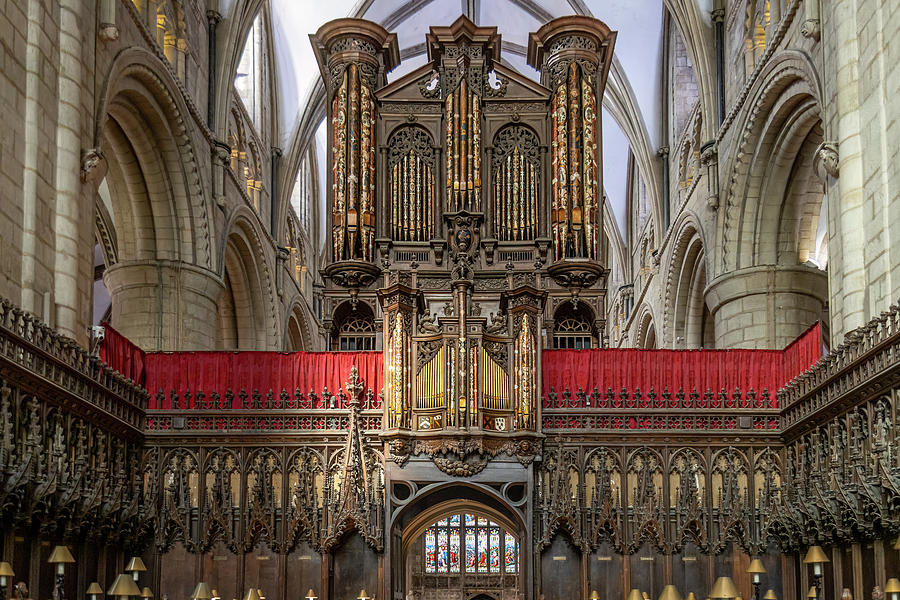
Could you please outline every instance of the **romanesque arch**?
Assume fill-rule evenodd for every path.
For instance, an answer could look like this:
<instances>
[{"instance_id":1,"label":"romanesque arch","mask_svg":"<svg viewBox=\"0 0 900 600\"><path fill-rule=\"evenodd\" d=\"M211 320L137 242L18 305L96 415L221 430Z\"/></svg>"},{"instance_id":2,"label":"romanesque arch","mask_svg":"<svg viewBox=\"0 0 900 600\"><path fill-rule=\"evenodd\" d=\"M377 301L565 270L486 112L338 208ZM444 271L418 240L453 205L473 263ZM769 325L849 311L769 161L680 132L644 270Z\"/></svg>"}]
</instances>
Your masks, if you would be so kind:
<instances>
[{"instance_id":1,"label":"romanesque arch","mask_svg":"<svg viewBox=\"0 0 900 600\"><path fill-rule=\"evenodd\" d=\"M715 346L714 325L704 297L707 280L707 266L703 240L694 220L690 217L683 219L676 235L668 271L665 304L667 343L671 348L711 348Z\"/></svg>"}]
</instances>

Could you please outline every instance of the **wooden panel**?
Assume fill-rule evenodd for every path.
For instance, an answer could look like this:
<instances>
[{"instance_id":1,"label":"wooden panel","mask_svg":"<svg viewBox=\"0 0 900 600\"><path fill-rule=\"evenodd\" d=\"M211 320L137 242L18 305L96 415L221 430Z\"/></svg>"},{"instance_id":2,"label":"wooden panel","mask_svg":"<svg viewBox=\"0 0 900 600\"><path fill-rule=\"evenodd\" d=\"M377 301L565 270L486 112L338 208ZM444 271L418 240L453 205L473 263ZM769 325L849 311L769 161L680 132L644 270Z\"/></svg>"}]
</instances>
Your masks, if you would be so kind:
<instances>
[{"instance_id":1,"label":"wooden panel","mask_svg":"<svg viewBox=\"0 0 900 600\"><path fill-rule=\"evenodd\" d=\"M225 599L240 598L246 590L238 590L238 578L240 567L239 557L227 549L222 542L217 542L210 551L204 555L201 563L202 571L201 580L207 582L211 588L216 590L221 598Z\"/></svg>"},{"instance_id":2,"label":"wooden panel","mask_svg":"<svg viewBox=\"0 0 900 600\"><path fill-rule=\"evenodd\" d=\"M279 598L280 594L279 576L280 570L280 556L274 552L265 544L259 544L255 551L245 555L244 570L244 593L251 588L261 589L265 597Z\"/></svg>"},{"instance_id":3,"label":"wooden panel","mask_svg":"<svg viewBox=\"0 0 900 600\"><path fill-rule=\"evenodd\" d=\"M604 542L599 546L598 550L590 555L588 567L588 591L597 590L601 598L624 598L627 590L623 590L623 577L622 573L623 555L615 553L610 547L608 543Z\"/></svg>"},{"instance_id":4,"label":"wooden panel","mask_svg":"<svg viewBox=\"0 0 900 600\"><path fill-rule=\"evenodd\" d=\"M636 553L628 557L630 565L630 575L631 587L648 593L651 598L657 598L661 592L663 587L668 583L664 578L665 562L665 557L657 553L645 543Z\"/></svg>"},{"instance_id":5,"label":"wooden panel","mask_svg":"<svg viewBox=\"0 0 900 600\"><path fill-rule=\"evenodd\" d=\"M286 578L289 597L305 597L306 592L311 588L321 597L323 590L322 586L321 557L308 544L303 543L293 552L286 556Z\"/></svg>"},{"instance_id":6,"label":"wooden panel","mask_svg":"<svg viewBox=\"0 0 900 600\"><path fill-rule=\"evenodd\" d=\"M687 543L682 552L674 554L672 558L672 582L685 597L691 591L698 598L708 598L708 581L709 562L707 557L700 552L695 544Z\"/></svg>"},{"instance_id":7,"label":"wooden panel","mask_svg":"<svg viewBox=\"0 0 900 600\"><path fill-rule=\"evenodd\" d=\"M365 588L370 595L377 589L379 579L378 574L378 559L376 554L364 541L358 534L351 534L334 552L333 556L332 599L339 600L357 598L361 588Z\"/></svg>"},{"instance_id":8,"label":"wooden panel","mask_svg":"<svg viewBox=\"0 0 900 600\"><path fill-rule=\"evenodd\" d=\"M161 575L160 580L160 589L156 596L160 598L166 595L170 598L189 598L196 585L197 579L195 570L196 560L196 555L187 552L181 543L176 543L168 552L162 555L160 566Z\"/></svg>"},{"instance_id":9,"label":"wooden panel","mask_svg":"<svg viewBox=\"0 0 900 600\"><path fill-rule=\"evenodd\" d=\"M541 557L542 581L542 588L540 592L546 600L568 600L581 597L580 582L581 578L580 553L568 541L562 534L556 535L550 547L545 550Z\"/></svg>"}]
</instances>

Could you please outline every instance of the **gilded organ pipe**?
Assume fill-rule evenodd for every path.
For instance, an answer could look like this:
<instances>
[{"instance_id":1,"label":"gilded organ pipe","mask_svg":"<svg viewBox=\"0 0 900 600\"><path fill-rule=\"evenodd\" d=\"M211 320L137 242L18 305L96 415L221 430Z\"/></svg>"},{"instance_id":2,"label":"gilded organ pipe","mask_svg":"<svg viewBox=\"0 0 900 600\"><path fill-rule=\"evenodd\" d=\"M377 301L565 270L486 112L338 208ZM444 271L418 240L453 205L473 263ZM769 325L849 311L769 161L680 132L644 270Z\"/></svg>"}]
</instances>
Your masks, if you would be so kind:
<instances>
[{"instance_id":1,"label":"gilded organ pipe","mask_svg":"<svg viewBox=\"0 0 900 600\"><path fill-rule=\"evenodd\" d=\"M464 210L478 213L481 209L481 102L480 97L469 89L466 79L464 77L455 92L448 94L445 103L446 139L447 156L446 161L448 211L453 212Z\"/></svg>"},{"instance_id":2,"label":"gilded organ pipe","mask_svg":"<svg viewBox=\"0 0 900 600\"><path fill-rule=\"evenodd\" d=\"M388 204L391 208L390 226L391 238L397 241L427 241L434 236L433 214L434 210L434 175L435 159L431 137L419 127L403 127L392 137L389 149L390 199Z\"/></svg>"},{"instance_id":3,"label":"gilded organ pipe","mask_svg":"<svg viewBox=\"0 0 900 600\"><path fill-rule=\"evenodd\" d=\"M539 146L536 136L528 127L514 125L502 129L495 138L493 155L494 191L494 221L495 235L498 239L508 241L531 240L537 235L537 205L540 163L538 154Z\"/></svg>"}]
</instances>

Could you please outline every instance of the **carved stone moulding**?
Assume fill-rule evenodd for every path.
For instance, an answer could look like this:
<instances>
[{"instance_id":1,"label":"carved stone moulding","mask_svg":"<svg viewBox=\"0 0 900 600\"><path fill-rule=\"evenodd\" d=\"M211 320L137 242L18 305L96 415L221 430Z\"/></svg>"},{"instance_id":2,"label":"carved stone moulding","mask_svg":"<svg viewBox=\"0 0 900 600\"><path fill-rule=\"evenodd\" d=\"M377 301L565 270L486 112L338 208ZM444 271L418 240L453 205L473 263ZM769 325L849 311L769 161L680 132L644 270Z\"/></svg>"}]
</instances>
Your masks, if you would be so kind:
<instances>
[{"instance_id":1,"label":"carved stone moulding","mask_svg":"<svg viewBox=\"0 0 900 600\"><path fill-rule=\"evenodd\" d=\"M579 290L592 287L606 275L607 271L602 265L594 261L583 259L565 259L549 266L547 270L548 274L561 287L569 288L575 295Z\"/></svg>"},{"instance_id":2,"label":"carved stone moulding","mask_svg":"<svg viewBox=\"0 0 900 600\"><path fill-rule=\"evenodd\" d=\"M375 265L367 262L352 260L347 260L333 263L325 268L325 276L333 281L341 287L359 289L357 288L367 287L373 283L380 272L379 268Z\"/></svg>"}]
</instances>

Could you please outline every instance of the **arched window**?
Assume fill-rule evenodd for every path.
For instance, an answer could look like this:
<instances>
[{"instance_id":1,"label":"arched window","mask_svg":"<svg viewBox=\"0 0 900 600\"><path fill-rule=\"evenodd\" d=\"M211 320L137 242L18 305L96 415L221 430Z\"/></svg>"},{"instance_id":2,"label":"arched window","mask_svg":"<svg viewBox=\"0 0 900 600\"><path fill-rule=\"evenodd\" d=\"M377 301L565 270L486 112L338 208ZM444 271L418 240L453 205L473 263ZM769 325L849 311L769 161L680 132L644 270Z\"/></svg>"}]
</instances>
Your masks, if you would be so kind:
<instances>
[{"instance_id":1,"label":"arched window","mask_svg":"<svg viewBox=\"0 0 900 600\"><path fill-rule=\"evenodd\" d=\"M314 191L313 186L313 177L312 162L309 151L304 154L302 159L291 197L291 205L301 225L306 232L310 234L312 200Z\"/></svg>"},{"instance_id":2,"label":"arched window","mask_svg":"<svg viewBox=\"0 0 900 600\"><path fill-rule=\"evenodd\" d=\"M423 571L425 575L440 574L464 574L468 575L515 574L519 573L519 542L515 536L497 523L486 517L473 512L462 512L452 514L437 521L427 528L421 538L423 557Z\"/></svg>"},{"instance_id":3,"label":"arched window","mask_svg":"<svg viewBox=\"0 0 900 600\"><path fill-rule=\"evenodd\" d=\"M263 35L264 24L261 15L256 15L248 35L237 69L234 82L235 89L258 132L260 131L262 121L263 85L266 75Z\"/></svg>"},{"instance_id":4,"label":"arched window","mask_svg":"<svg viewBox=\"0 0 900 600\"><path fill-rule=\"evenodd\" d=\"M539 175L540 171L539 146L537 136L528 127L518 125L504 127L495 137L492 158L494 193L494 233L498 240L531 240L536 236L538 203L540 186Z\"/></svg>"},{"instance_id":5,"label":"arched window","mask_svg":"<svg viewBox=\"0 0 900 600\"><path fill-rule=\"evenodd\" d=\"M435 158L430 135L419 127L407 126L399 129L392 137L389 148L388 163L390 177L389 194L391 238L400 241L427 241L434 236L434 189Z\"/></svg>"},{"instance_id":6,"label":"arched window","mask_svg":"<svg viewBox=\"0 0 900 600\"><path fill-rule=\"evenodd\" d=\"M374 316L371 309L364 303L360 302L355 308L351 308L348 302L340 306L336 314L334 334L332 348L341 351L368 351L375 350L375 329Z\"/></svg>"},{"instance_id":7,"label":"arched window","mask_svg":"<svg viewBox=\"0 0 900 600\"><path fill-rule=\"evenodd\" d=\"M571 302L565 302L556 312L554 323L554 348L559 349L589 349L593 347L596 336L589 310L585 304L579 301L575 307Z\"/></svg>"}]
</instances>

